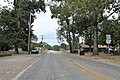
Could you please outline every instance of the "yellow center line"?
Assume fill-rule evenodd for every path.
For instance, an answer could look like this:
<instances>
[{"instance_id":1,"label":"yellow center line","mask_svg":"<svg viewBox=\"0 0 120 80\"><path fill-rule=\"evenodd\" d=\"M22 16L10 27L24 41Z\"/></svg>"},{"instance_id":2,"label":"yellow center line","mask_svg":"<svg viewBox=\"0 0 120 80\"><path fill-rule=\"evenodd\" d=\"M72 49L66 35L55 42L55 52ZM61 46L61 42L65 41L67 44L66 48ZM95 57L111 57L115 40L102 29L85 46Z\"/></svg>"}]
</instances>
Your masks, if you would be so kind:
<instances>
[{"instance_id":1,"label":"yellow center line","mask_svg":"<svg viewBox=\"0 0 120 80\"><path fill-rule=\"evenodd\" d=\"M88 75L92 77L96 80L101 80L99 78L90 73L84 69L80 67L77 65L76 66L78 67L75 67L81 70L81 71ZM60 57L62 57L68 62L72 64L73 64L73 62L67 58L63 56ZM74 63L74 65L75 65L75 64Z\"/></svg>"},{"instance_id":2,"label":"yellow center line","mask_svg":"<svg viewBox=\"0 0 120 80\"><path fill-rule=\"evenodd\" d=\"M72 60L69 59L69 58L66 58L66 57L62 56L63 58L65 58L66 60L73 64L76 65L80 70L92 77L96 80L101 80L97 77L96 76L102 77L101 78L105 79L105 80L113 80L99 73L94 71L94 70L88 68L86 68L83 66L77 63L72 61ZM93 73L93 74L90 73ZM96 75L96 76L93 76ZM93 75L93 74L95 74Z\"/></svg>"},{"instance_id":3,"label":"yellow center line","mask_svg":"<svg viewBox=\"0 0 120 80\"><path fill-rule=\"evenodd\" d=\"M95 71L88 68L86 68L77 63L73 62L72 63L90 72L100 77L105 79L106 80L111 80L111 79L97 72L95 72Z\"/></svg>"},{"instance_id":4,"label":"yellow center line","mask_svg":"<svg viewBox=\"0 0 120 80\"><path fill-rule=\"evenodd\" d=\"M109 78L108 77L103 75L99 73L94 71L94 70L87 68L84 67L84 69L86 69L88 71L93 72L91 73L95 74L100 77L105 79L106 80L113 80ZM83 67L83 66L79 64L74 62L76 64L82 67ZM78 55L78 57L79 57L79 56Z\"/></svg>"}]
</instances>

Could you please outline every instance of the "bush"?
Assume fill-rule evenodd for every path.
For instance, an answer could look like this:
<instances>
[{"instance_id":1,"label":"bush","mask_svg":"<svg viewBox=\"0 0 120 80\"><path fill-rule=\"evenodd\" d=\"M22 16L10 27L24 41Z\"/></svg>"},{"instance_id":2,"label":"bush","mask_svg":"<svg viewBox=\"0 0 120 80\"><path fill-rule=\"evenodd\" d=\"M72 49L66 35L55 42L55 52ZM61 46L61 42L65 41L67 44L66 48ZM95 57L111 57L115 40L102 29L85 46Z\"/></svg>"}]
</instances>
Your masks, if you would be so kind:
<instances>
[{"instance_id":1,"label":"bush","mask_svg":"<svg viewBox=\"0 0 120 80\"><path fill-rule=\"evenodd\" d=\"M24 45L21 47L23 51L27 51L27 45Z\"/></svg>"},{"instance_id":2,"label":"bush","mask_svg":"<svg viewBox=\"0 0 120 80\"><path fill-rule=\"evenodd\" d=\"M3 51L7 51L11 49L11 47L6 43L1 43L0 41L0 50Z\"/></svg>"}]
</instances>

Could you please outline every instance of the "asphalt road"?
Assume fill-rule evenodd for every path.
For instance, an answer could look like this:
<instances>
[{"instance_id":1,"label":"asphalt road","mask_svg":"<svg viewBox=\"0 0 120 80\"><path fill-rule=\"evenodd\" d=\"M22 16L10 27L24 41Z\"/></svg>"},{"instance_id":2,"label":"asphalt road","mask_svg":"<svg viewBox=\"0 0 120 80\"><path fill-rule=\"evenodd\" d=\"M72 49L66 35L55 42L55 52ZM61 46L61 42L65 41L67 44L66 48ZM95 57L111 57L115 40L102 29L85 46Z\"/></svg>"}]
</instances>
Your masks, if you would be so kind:
<instances>
[{"instance_id":1,"label":"asphalt road","mask_svg":"<svg viewBox=\"0 0 120 80\"><path fill-rule=\"evenodd\" d=\"M81 57L80 57L76 55L68 54L64 54L56 52L50 51L42 56L35 62L28 67L22 71L11 80L120 80L120 67L96 61L95 61Z\"/></svg>"}]
</instances>

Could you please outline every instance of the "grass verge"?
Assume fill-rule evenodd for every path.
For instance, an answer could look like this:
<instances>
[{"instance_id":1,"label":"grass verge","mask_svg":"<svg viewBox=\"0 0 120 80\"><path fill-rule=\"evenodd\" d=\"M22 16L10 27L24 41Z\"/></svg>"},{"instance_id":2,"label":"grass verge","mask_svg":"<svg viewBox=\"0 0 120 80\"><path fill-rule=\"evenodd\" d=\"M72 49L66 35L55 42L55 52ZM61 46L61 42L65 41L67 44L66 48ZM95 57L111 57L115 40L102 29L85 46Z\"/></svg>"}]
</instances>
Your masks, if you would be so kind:
<instances>
[{"instance_id":1,"label":"grass verge","mask_svg":"<svg viewBox=\"0 0 120 80\"><path fill-rule=\"evenodd\" d=\"M92 56L92 53L91 52L87 52L86 54L85 52L85 57L89 57L95 59L109 62L117 64L120 64L120 56L116 56L115 54L115 56L113 55L102 53L104 52L98 53L100 54L96 56Z\"/></svg>"}]
</instances>

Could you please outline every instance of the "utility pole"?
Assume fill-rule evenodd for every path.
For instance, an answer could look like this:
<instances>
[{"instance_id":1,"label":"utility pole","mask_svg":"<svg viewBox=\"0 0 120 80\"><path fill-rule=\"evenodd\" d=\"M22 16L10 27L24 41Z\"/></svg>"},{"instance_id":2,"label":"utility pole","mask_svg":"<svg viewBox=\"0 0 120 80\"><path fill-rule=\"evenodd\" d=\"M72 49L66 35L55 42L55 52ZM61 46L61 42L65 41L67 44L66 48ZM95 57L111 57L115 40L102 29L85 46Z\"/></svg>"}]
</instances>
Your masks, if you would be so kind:
<instances>
[{"instance_id":1,"label":"utility pole","mask_svg":"<svg viewBox=\"0 0 120 80\"><path fill-rule=\"evenodd\" d=\"M40 35L41 37L41 43L42 43L45 35ZM42 47L43 47L43 46L42 45Z\"/></svg>"},{"instance_id":2,"label":"utility pole","mask_svg":"<svg viewBox=\"0 0 120 80\"><path fill-rule=\"evenodd\" d=\"M42 42L43 40L45 35L39 35L42 36L41 39Z\"/></svg>"},{"instance_id":3,"label":"utility pole","mask_svg":"<svg viewBox=\"0 0 120 80\"><path fill-rule=\"evenodd\" d=\"M29 29L28 42L28 54L30 54L31 44L31 12L29 18L30 19L29 22Z\"/></svg>"},{"instance_id":4,"label":"utility pole","mask_svg":"<svg viewBox=\"0 0 120 80\"><path fill-rule=\"evenodd\" d=\"M44 46L43 45L43 40L45 35L40 35L41 37L41 46L42 44L41 53Z\"/></svg>"}]
</instances>

